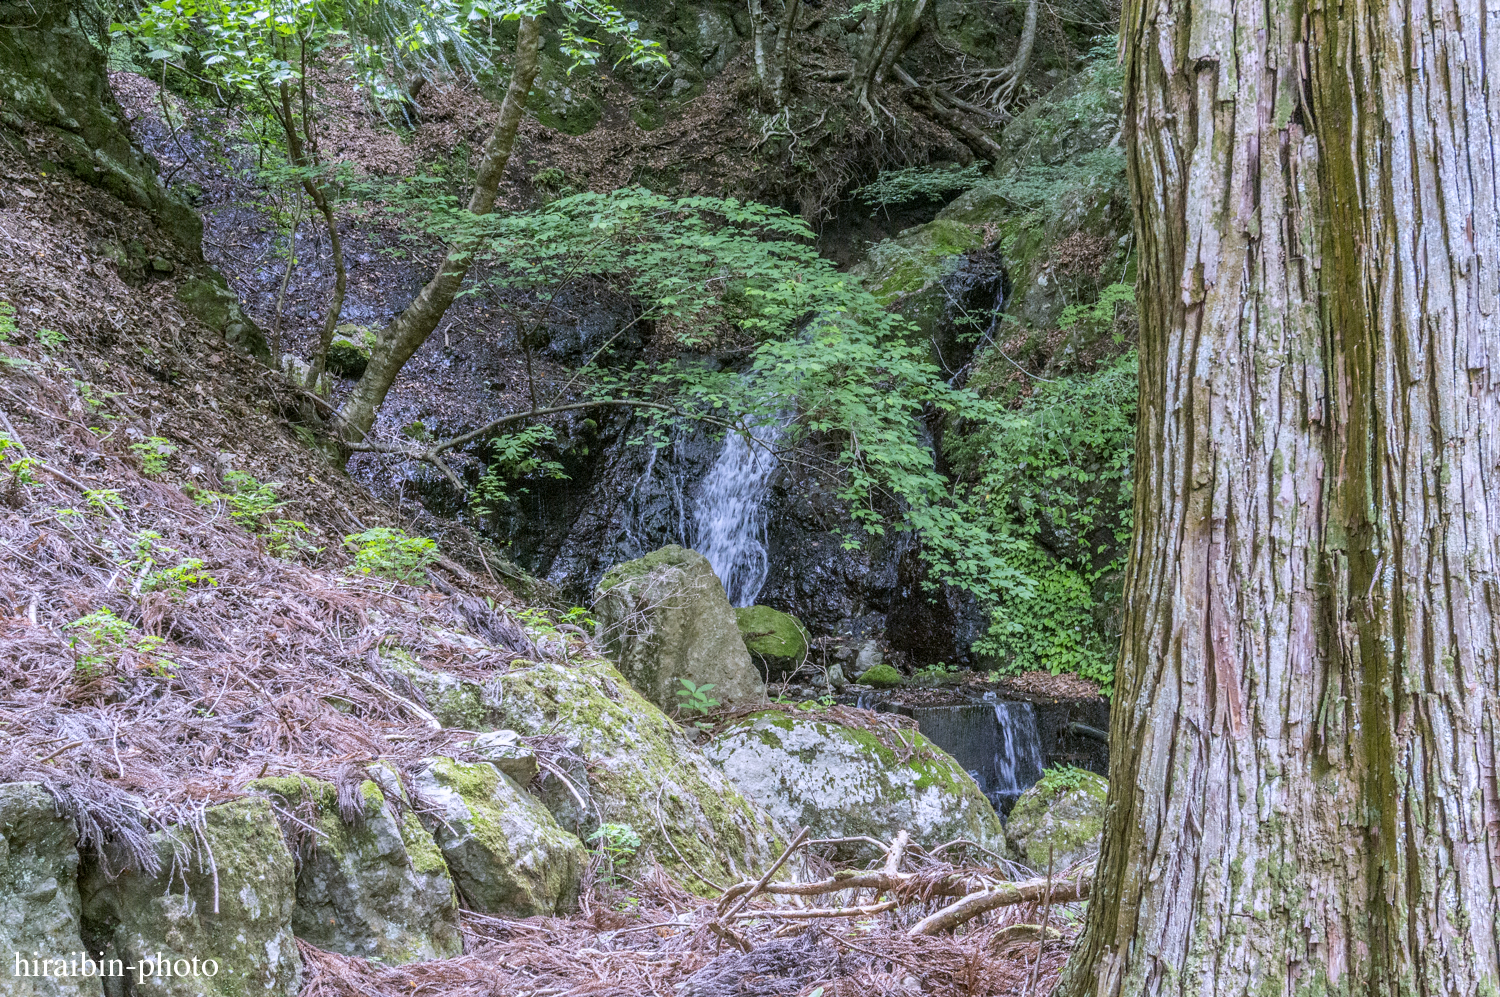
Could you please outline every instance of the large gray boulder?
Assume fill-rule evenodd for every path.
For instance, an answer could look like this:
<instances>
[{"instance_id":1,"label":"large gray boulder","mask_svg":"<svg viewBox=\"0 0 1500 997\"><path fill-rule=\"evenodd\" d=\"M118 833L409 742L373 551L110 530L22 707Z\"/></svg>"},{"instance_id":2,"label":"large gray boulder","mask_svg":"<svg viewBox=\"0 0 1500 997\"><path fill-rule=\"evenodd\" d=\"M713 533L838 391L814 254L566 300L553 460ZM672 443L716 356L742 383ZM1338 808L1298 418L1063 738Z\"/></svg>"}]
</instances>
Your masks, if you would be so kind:
<instances>
[{"instance_id":1,"label":"large gray boulder","mask_svg":"<svg viewBox=\"0 0 1500 997\"><path fill-rule=\"evenodd\" d=\"M929 848L961 837L997 851L1004 846L1004 831L996 813L976 782L956 760L914 731L878 733L821 719L813 712L803 717L775 710L749 716L712 740L704 749L706 756L720 766L743 794L764 808L785 827L808 826L815 838L868 836L887 842L905 828L915 842ZM840 845L840 858L863 861L878 853L873 845Z\"/></svg>"},{"instance_id":2,"label":"large gray boulder","mask_svg":"<svg viewBox=\"0 0 1500 997\"><path fill-rule=\"evenodd\" d=\"M337 789L331 784L304 777L281 777L258 780L247 787L272 799L280 809L296 820L287 824L298 840L299 858L292 923L297 936L322 949L393 965L459 955L462 950L455 891L441 852L408 804L388 800L385 793L400 794L399 784L392 775L385 780L386 789L369 779L358 786L358 799L344 804L351 821L341 813Z\"/></svg>"},{"instance_id":3,"label":"large gray boulder","mask_svg":"<svg viewBox=\"0 0 1500 997\"><path fill-rule=\"evenodd\" d=\"M746 799L723 773L706 759L681 728L640 695L608 661L545 663L511 670L490 687L503 725L527 736L553 735L564 739L581 762L572 764L568 787L549 774L543 776L542 797L563 827L586 841L601 822L628 825L641 836L640 850L620 868L626 872L648 859L655 859L693 891L715 896L715 889L696 877L703 874L722 884L755 875L780 854L784 835L762 807Z\"/></svg>"},{"instance_id":4,"label":"large gray boulder","mask_svg":"<svg viewBox=\"0 0 1500 997\"><path fill-rule=\"evenodd\" d=\"M526 793L516 782L490 762L466 763L435 757L412 779L418 814L438 844L457 887L469 907L480 912L516 917L566 915L576 902L588 853L577 837L562 830L543 803Z\"/></svg>"},{"instance_id":5,"label":"large gray boulder","mask_svg":"<svg viewBox=\"0 0 1500 997\"><path fill-rule=\"evenodd\" d=\"M1102 836L1108 783L1102 776L1079 768L1048 769L1041 780L1022 794L1011 811L1006 829L1009 842L1022 861L1039 872L1045 872L1049 863L1056 872L1097 856Z\"/></svg>"},{"instance_id":6,"label":"large gray boulder","mask_svg":"<svg viewBox=\"0 0 1500 997\"><path fill-rule=\"evenodd\" d=\"M202 828L176 827L150 836L161 870L155 875L129 870L112 880L99 866L88 867L80 879L84 931L107 963L117 960L130 970L128 991L123 977L106 980L108 997L273 997L293 997L299 989L301 962L291 926L296 897L294 865L268 799L248 798L208 808ZM162 963L178 969L196 966L196 973L161 972Z\"/></svg>"},{"instance_id":7,"label":"large gray boulder","mask_svg":"<svg viewBox=\"0 0 1500 997\"><path fill-rule=\"evenodd\" d=\"M80 938L80 902L77 887L78 858L74 822L58 812L52 796L36 783L0 784L0 977L7 981L0 989L13 997L79 997L100 994L99 980L57 975L54 968L41 965L38 960L62 958L70 966L86 948Z\"/></svg>"},{"instance_id":8,"label":"large gray boulder","mask_svg":"<svg viewBox=\"0 0 1500 997\"><path fill-rule=\"evenodd\" d=\"M713 685L708 695L724 704L739 704L763 700L766 688L745 647L733 608L706 558L697 552L673 545L610 569L595 591L595 608L606 651L629 682L647 699L669 713L679 707L683 678L697 685Z\"/></svg>"}]
</instances>

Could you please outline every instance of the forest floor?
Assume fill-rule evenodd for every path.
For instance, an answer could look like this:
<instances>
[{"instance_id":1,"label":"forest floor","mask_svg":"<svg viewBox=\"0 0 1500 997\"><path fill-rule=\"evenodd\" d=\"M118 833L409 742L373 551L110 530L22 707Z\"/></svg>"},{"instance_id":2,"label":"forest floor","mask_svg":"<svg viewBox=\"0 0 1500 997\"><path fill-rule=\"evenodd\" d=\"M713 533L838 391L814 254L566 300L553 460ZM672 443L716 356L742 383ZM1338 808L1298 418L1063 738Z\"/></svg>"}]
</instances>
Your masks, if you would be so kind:
<instances>
[{"instance_id":1,"label":"forest floor","mask_svg":"<svg viewBox=\"0 0 1500 997\"><path fill-rule=\"evenodd\" d=\"M0 780L40 779L74 806L87 848L107 861L128 862L159 824L199 820L203 807L235 796L254 777L301 772L339 781L375 757L406 765L434 753L465 757L465 733L440 729L376 659L380 642L396 634L428 666L477 677L503 670L518 656L541 660L570 652L517 625L506 609L523 603L498 573L511 570L467 530L425 515L417 520L380 502L326 461L294 417L304 404L297 387L233 350L179 306L174 291L194 266L139 212L69 177L39 173L22 157L0 150L6 193L0 209L0 281L16 314L0 359L0 406L9 438L0 485L0 730ZM427 995L808 995L1040 995L1051 989L1076 923L1076 908L1033 903L1009 907L961 935L908 938L903 929L921 906L787 931L769 917L743 932L754 951L721 953L711 905L660 876L637 883L609 882L596 871L577 917L512 921L465 914L466 954L456 959L387 968L304 947L305 997ZM443 553L425 585L403 585L349 572L354 558L343 537L382 526L435 536ZM104 247L133 241L171 266L126 280ZM1049 921L1063 930L1045 944L1009 928ZM264 497L257 508L234 499Z\"/></svg>"}]
</instances>

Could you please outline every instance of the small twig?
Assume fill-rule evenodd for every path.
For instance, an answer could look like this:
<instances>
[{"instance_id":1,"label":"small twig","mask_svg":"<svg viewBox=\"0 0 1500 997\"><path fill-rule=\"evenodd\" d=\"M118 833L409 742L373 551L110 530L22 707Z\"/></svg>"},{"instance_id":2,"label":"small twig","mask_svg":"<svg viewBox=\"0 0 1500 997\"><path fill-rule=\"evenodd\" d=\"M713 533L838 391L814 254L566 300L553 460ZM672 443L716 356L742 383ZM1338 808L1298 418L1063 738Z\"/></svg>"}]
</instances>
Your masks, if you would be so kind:
<instances>
[{"instance_id":1,"label":"small twig","mask_svg":"<svg viewBox=\"0 0 1500 997\"><path fill-rule=\"evenodd\" d=\"M815 908L796 910L766 910L744 911L732 916L734 920L744 920L764 917L787 920L795 920L868 916L885 912L895 909L903 902L895 899L874 904L832 908Z\"/></svg>"},{"instance_id":2,"label":"small twig","mask_svg":"<svg viewBox=\"0 0 1500 997\"><path fill-rule=\"evenodd\" d=\"M37 760L36 764L43 764L55 758L59 755L69 750L87 743L86 740L77 740L64 745L46 756Z\"/></svg>"},{"instance_id":3,"label":"small twig","mask_svg":"<svg viewBox=\"0 0 1500 997\"><path fill-rule=\"evenodd\" d=\"M811 830L804 825L797 833L778 859L766 872L739 900L724 916L729 917L741 910L763 889L773 876L790 857L804 842ZM736 887L726 892L725 897L727 899Z\"/></svg>"}]
</instances>

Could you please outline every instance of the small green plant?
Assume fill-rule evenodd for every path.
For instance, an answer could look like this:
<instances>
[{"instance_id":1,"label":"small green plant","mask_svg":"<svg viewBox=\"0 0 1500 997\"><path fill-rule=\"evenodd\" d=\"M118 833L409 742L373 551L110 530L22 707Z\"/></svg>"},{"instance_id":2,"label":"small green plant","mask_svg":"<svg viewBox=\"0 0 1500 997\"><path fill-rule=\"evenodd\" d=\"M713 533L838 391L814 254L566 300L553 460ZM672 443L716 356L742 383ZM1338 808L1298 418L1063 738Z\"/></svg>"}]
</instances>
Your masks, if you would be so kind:
<instances>
[{"instance_id":1,"label":"small green plant","mask_svg":"<svg viewBox=\"0 0 1500 997\"><path fill-rule=\"evenodd\" d=\"M686 678L679 678L678 681L681 686L676 692L681 708L684 712L705 715L720 705L720 701L707 695L716 686L712 683L698 685Z\"/></svg>"},{"instance_id":2,"label":"small green plant","mask_svg":"<svg viewBox=\"0 0 1500 997\"><path fill-rule=\"evenodd\" d=\"M180 594L185 592L189 588L201 586L217 587L217 579L203 571L205 564L201 559L190 558L182 561L172 567L163 569L148 576L142 587L146 589L159 590L170 589Z\"/></svg>"},{"instance_id":3,"label":"small green plant","mask_svg":"<svg viewBox=\"0 0 1500 997\"><path fill-rule=\"evenodd\" d=\"M310 527L303 521L287 519L277 519L270 524L264 534L268 552L278 558L289 559L299 556L314 556L323 550L302 536L310 532Z\"/></svg>"},{"instance_id":4,"label":"small green plant","mask_svg":"<svg viewBox=\"0 0 1500 997\"><path fill-rule=\"evenodd\" d=\"M39 329L36 335L43 346L48 349L54 349L69 341L69 337L62 333L54 330L46 329Z\"/></svg>"},{"instance_id":5,"label":"small green plant","mask_svg":"<svg viewBox=\"0 0 1500 997\"><path fill-rule=\"evenodd\" d=\"M200 504L209 504L222 501L228 509L232 519L254 530L273 512L281 506L276 489L280 483L262 483L246 472L231 470L224 473L224 479L229 491L198 490L193 497Z\"/></svg>"},{"instance_id":6,"label":"small green plant","mask_svg":"<svg viewBox=\"0 0 1500 997\"><path fill-rule=\"evenodd\" d=\"M1046 769L1038 783L1042 790L1048 793L1066 792L1082 788L1088 771L1071 765L1062 765Z\"/></svg>"},{"instance_id":7,"label":"small green plant","mask_svg":"<svg viewBox=\"0 0 1500 997\"><path fill-rule=\"evenodd\" d=\"M854 192L866 202L877 207L904 203L916 200L938 200L952 194L970 189L980 182L980 164L974 163L966 167L950 165L944 167L920 166L891 171L883 171L874 182Z\"/></svg>"},{"instance_id":8,"label":"small green plant","mask_svg":"<svg viewBox=\"0 0 1500 997\"><path fill-rule=\"evenodd\" d=\"M930 681L940 682L954 678L959 671L958 666L944 663L937 663L920 669L914 673L916 678L920 680L924 679Z\"/></svg>"},{"instance_id":9,"label":"small green plant","mask_svg":"<svg viewBox=\"0 0 1500 997\"><path fill-rule=\"evenodd\" d=\"M118 489L90 489L83 492L88 505L103 510L118 510L124 508L124 502Z\"/></svg>"},{"instance_id":10,"label":"small green plant","mask_svg":"<svg viewBox=\"0 0 1500 997\"><path fill-rule=\"evenodd\" d=\"M630 824L604 823L596 830L587 839L606 860L609 864L611 883L615 866L629 860L641 846L641 839L638 833Z\"/></svg>"},{"instance_id":11,"label":"small green plant","mask_svg":"<svg viewBox=\"0 0 1500 997\"><path fill-rule=\"evenodd\" d=\"M31 486L37 483L33 471L37 464L36 460L28 455L23 444L7 434L0 434L0 466L11 475L11 487Z\"/></svg>"},{"instance_id":12,"label":"small green plant","mask_svg":"<svg viewBox=\"0 0 1500 997\"><path fill-rule=\"evenodd\" d=\"M172 662L154 655L165 643L163 638L140 634L132 624L116 615L107 607L103 607L68 624L65 628L75 632L69 643L75 654L75 674L85 681L97 678L119 661L123 652L132 651L149 659L148 668L150 673L159 677L171 677Z\"/></svg>"},{"instance_id":13,"label":"small green plant","mask_svg":"<svg viewBox=\"0 0 1500 997\"><path fill-rule=\"evenodd\" d=\"M345 536L344 542L355 551L355 560L349 571L353 574L371 575L409 584L427 584L429 580L426 568L438 558L437 545L432 539L424 537L410 537L401 530L385 528L373 528L362 533Z\"/></svg>"},{"instance_id":14,"label":"small green plant","mask_svg":"<svg viewBox=\"0 0 1500 997\"><path fill-rule=\"evenodd\" d=\"M0 300L0 344L9 343L9 337L18 331L14 321L14 306L8 301Z\"/></svg>"},{"instance_id":15,"label":"small green plant","mask_svg":"<svg viewBox=\"0 0 1500 997\"><path fill-rule=\"evenodd\" d=\"M157 477L166 472L167 467L166 458L176 451L176 447L163 438L152 436L140 442L131 444L130 448L137 456L140 462L142 472L151 477Z\"/></svg>"}]
</instances>

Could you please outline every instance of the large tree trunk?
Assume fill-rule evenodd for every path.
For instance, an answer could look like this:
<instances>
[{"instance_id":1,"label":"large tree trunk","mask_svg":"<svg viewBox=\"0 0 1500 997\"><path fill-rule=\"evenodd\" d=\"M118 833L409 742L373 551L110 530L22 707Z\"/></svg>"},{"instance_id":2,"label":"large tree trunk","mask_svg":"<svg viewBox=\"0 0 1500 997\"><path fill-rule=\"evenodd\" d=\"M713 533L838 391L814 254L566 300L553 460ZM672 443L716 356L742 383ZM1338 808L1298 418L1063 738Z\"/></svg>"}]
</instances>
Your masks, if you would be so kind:
<instances>
[{"instance_id":1,"label":"large tree trunk","mask_svg":"<svg viewBox=\"0 0 1500 997\"><path fill-rule=\"evenodd\" d=\"M1496 789L1500 739L1500 483L1500 389L1500 210L1500 40L1496 11L1473 0L1439 0L1424 6L1356 0L1338 6L1132 0L1121 33L1127 56L1126 130L1141 255L1141 390L1134 539L1113 723L1109 818L1086 928L1059 995L1494 994L1500 979L1500 789Z\"/></svg>"},{"instance_id":2,"label":"large tree trunk","mask_svg":"<svg viewBox=\"0 0 1500 997\"><path fill-rule=\"evenodd\" d=\"M376 413L403 366L434 330L458 292L480 245L477 239L465 239L446 247L445 255L435 274L408 307L380 332L367 369L340 409L341 429L345 439L356 442L364 439L375 422ZM538 69L540 32L536 17L521 17L512 76L496 124L482 151L467 211L480 217L491 212L503 172L508 164L527 98Z\"/></svg>"}]
</instances>

